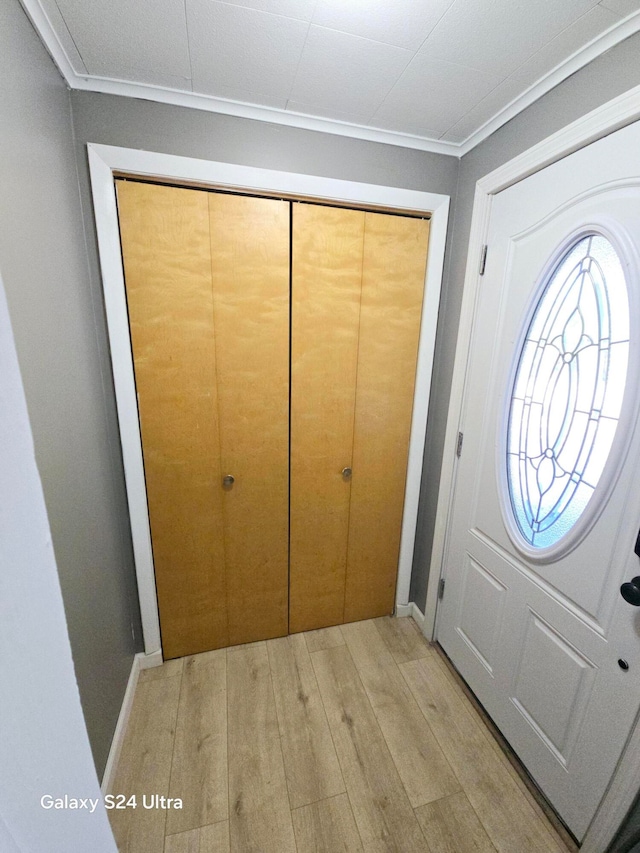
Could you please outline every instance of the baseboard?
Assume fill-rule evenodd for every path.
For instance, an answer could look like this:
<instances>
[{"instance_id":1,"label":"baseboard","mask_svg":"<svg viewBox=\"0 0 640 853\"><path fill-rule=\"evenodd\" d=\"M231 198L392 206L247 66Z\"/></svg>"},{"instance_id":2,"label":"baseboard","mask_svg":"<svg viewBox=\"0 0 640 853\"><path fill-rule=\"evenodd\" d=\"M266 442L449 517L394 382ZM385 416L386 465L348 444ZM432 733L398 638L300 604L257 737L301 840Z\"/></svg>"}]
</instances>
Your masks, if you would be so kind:
<instances>
[{"instance_id":1,"label":"baseboard","mask_svg":"<svg viewBox=\"0 0 640 853\"><path fill-rule=\"evenodd\" d=\"M419 609L415 602L411 602L410 606L411 608L411 616L421 630L423 629L425 617L423 612Z\"/></svg>"},{"instance_id":2,"label":"baseboard","mask_svg":"<svg viewBox=\"0 0 640 853\"><path fill-rule=\"evenodd\" d=\"M132 666L108 757L101 785L101 790L104 796L111 792L111 787L117 767L132 707L140 672L144 669L162 665L163 661L161 651L157 651L148 655L142 652L135 655L133 661Z\"/></svg>"},{"instance_id":3,"label":"baseboard","mask_svg":"<svg viewBox=\"0 0 640 853\"><path fill-rule=\"evenodd\" d=\"M413 601L407 604L400 604L396 605L396 611L395 613L396 617L411 617L422 630L424 623L424 615Z\"/></svg>"},{"instance_id":4,"label":"baseboard","mask_svg":"<svg viewBox=\"0 0 640 853\"><path fill-rule=\"evenodd\" d=\"M163 659L161 650L158 650L149 654L141 653L135 656L139 659L139 667L141 670L163 665Z\"/></svg>"}]
</instances>

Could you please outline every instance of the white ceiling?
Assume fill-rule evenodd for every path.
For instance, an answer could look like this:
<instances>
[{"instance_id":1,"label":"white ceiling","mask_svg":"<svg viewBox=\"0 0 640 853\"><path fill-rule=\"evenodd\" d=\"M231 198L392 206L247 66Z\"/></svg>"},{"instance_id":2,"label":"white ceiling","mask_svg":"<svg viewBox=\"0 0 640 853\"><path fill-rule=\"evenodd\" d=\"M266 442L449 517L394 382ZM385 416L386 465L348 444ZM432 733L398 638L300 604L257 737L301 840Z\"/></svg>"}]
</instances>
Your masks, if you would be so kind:
<instances>
[{"instance_id":1,"label":"white ceiling","mask_svg":"<svg viewBox=\"0 0 640 853\"><path fill-rule=\"evenodd\" d=\"M459 151L468 148L580 66L640 28L640 0L382 0L71 0L23 0L24 5L71 87L117 92L243 115L238 103L266 107L263 118L305 126L301 115L330 120L316 125L346 133L433 150Z\"/></svg>"}]
</instances>

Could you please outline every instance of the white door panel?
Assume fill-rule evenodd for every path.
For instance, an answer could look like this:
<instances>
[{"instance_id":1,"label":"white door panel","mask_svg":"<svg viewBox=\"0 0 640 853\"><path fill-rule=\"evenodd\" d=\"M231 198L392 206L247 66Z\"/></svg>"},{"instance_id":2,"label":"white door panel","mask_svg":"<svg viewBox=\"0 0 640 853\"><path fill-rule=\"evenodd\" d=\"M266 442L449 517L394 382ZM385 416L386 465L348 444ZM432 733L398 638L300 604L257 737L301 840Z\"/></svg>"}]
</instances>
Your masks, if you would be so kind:
<instances>
[{"instance_id":1,"label":"white door panel","mask_svg":"<svg viewBox=\"0 0 640 853\"><path fill-rule=\"evenodd\" d=\"M509 299L502 304L501 328L510 332L497 335L493 390L494 409L488 415L479 452L482 466L472 524L515 556L519 556L508 535L502 518L495 511L499 501L498 489L501 484L498 469L501 459L497 452L489 452L489 444L494 441L501 425L501 415L506 409L511 388L510 372L521 326L531 299L531 290L509 288ZM640 190L633 186L636 199L627 198L629 189L608 190L590 198L573 201L571 208L529 229L526 234L512 237L508 247L507 272L505 284L537 274L544 260L552 255L558 243L558 235L571 233L594 222L600 224L612 218L619 232L622 222L640 236L640 220L637 215L640 199ZM613 601L617 600L617 591L610 583L608 573L603 571L584 573L580 584L576 586L574 579L579 574L587 556L601 567L609 564L612 558L611 544L616 538L610 526L613 521L606 519L606 534L588 537L561 561L545 564L532 563L532 570L578 607L598 621L608 625ZM627 500L626 493L633 481L628 465L618 479L615 493L609 497L612 516L622 521L623 509ZM623 424L617 435L618 444L628 443ZM630 394L630 408L635 403Z\"/></svg>"},{"instance_id":2,"label":"white door panel","mask_svg":"<svg viewBox=\"0 0 640 853\"><path fill-rule=\"evenodd\" d=\"M640 127L635 124L581 150L495 196L489 227L487 263L478 298L463 409L464 446L458 468L445 567L446 593L438 613L438 639L576 837L582 838L610 779L640 705L640 609L628 605L619 594L620 583L640 573L640 560L632 553L640 521L640 431L636 430L639 380L638 360L640 297ZM629 291L631 323L627 384L621 416L604 473L584 513L571 532L548 551L537 552L518 533L507 488L506 437L509 404L519 351L544 283L563 246L592 231L610 239L622 260ZM618 658L630 662L629 672L619 668Z\"/></svg>"}]
</instances>

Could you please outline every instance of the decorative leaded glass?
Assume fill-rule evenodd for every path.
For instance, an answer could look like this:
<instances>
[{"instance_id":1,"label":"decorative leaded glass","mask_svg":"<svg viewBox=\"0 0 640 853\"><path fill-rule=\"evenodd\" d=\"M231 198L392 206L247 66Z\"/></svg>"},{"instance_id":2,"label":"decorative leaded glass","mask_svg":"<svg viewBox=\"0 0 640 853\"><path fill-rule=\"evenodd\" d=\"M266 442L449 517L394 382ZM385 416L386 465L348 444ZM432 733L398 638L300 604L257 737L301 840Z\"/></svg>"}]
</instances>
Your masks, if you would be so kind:
<instances>
[{"instance_id":1,"label":"decorative leaded glass","mask_svg":"<svg viewBox=\"0 0 640 853\"><path fill-rule=\"evenodd\" d=\"M557 543L575 525L591 499L609 455L620 414L626 378L629 343L629 303L621 262L611 243L603 235L591 234L576 241L553 268L533 315L519 359L510 404L507 443L508 482L511 504L520 531L529 545L544 549Z\"/></svg>"}]
</instances>

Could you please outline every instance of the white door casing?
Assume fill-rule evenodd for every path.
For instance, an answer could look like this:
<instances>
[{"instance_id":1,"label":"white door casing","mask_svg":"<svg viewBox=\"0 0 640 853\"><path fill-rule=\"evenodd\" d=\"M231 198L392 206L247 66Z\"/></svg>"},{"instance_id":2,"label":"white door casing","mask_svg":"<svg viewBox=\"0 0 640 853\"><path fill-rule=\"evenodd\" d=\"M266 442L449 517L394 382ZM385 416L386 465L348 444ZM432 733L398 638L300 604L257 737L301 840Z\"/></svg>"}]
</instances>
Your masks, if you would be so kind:
<instances>
[{"instance_id":1,"label":"white door casing","mask_svg":"<svg viewBox=\"0 0 640 853\"><path fill-rule=\"evenodd\" d=\"M88 147L90 173L114 380L146 655L160 656L161 641L137 405L118 225L114 172L150 178L157 177L178 183L238 189L250 192L301 196L362 206L423 211L431 215L429 248L414 395L395 606L403 611L409 609L409 594L428 407L450 200L447 195L258 168L90 143Z\"/></svg>"},{"instance_id":2,"label":"white door casing","mask_svg":"<svg viewBox=\"0 0 640 853\"><path fill-rule=\"evenodd\" d=\"M640 520L640 489L633 488L639 472L640 436L635 428L638 404L638 345L633 318L628 390L612 453L600 486L588 509L600 503L604 509L571 552L552 562L539 562L515 545L506 528L510 510L505 499L505 413L511 391L517 347L529 322L545 265L571 236L594 231L608 235L626 262L632 318L638 316L640 219L640 163L633 154L640 149L640 127L632 125L575 153L496 195L492 203L487 264L478 298L462 419L464 446L458 470L445 565L447 591L438 616L438 639L575 835L582 839L608 784L636 716L640 700L640 614L620 598L618 586L640 572L640 563L632 551ZM617 664L618 657L628 660L632 668L626 673Z\"/></svg>"}]
</instances>

